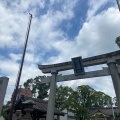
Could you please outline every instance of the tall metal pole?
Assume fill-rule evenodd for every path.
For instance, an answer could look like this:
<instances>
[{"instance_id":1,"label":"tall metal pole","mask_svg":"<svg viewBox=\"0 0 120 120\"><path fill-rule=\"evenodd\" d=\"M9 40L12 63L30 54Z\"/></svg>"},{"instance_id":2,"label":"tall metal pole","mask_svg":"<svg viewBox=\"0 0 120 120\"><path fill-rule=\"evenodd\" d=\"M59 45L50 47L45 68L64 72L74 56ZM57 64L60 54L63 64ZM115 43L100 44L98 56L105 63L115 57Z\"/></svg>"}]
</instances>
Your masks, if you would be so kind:
<instances>
[{"instance_id":1,"label":"tall metal pole","mask_svg":"<svg viewBox=\"0 0 120 120\"><path fill-rule=\"evenodd\" d=\"M116 0L118 6L119 12L120 10L120 5L119 0Z\"/></svg>"},{"instance_id":2,"label":"tall metal pole","mask_svg":"<svg viewBox=\"0 0 120 120\"><path fill-rule=\"evenodd\" d=\"M17 77L16 84L14 92L12 101L12 105L9 113L9 118L7 119L12 120L12 118L14 110L16 98L17 96L18 88L20 81L22 70L25 56L27 45L29 35L30 29L32 18L32 14L28 13L30 14L28 26L26 34L25 42L24 47L23 54L21 60L22 58L21 62L18 73Z\"/></svg>"}]
</instances>

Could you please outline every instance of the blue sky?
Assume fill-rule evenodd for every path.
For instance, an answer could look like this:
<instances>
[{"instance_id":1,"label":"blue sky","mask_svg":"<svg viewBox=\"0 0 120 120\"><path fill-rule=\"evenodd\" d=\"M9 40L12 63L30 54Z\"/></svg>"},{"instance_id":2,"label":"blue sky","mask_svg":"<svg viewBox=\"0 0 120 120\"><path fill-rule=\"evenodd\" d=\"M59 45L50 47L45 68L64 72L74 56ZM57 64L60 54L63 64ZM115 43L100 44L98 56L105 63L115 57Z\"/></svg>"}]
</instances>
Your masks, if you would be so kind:
<instances>
[{"instance_id":1,"label":"blue sky","mask_svg":"<svg viewBox=\"0 0 120 120\"><path fill-rule=\"evenodd\" d=\"M115 37L119 36L120 26L120 14L117 7L115 0L85 0L46 0L48 1L42 0L16 0L8 1L10 0L0 1L0 63L0 76L5 76L9 77L9 84L7 90L5 101L9 100L13 91L21 58L28 22L29 14L30 12L33 16L31 28L27 50L23 70L21 80L21 85L28 79L35 76L39 75L43 75L41 71L37 67L38 64L46 64L57 63L66 61L70 61L72 57L82 56L83 58L114 51L119 49L115 43ZM108 77L92 78L91 79L77 80L66 82L58 83L64 85L69 85L71 87L75 88L76 86L85 84L95 88L96 90L100 90L112 96L116 96L115 95L111 79L108 75ZM98 66L96 67L86 68L90 70L97 69L102 69L102 66ZM72 70L62 74L69 74L74 72Z\"/></svg>"}]
</instances>

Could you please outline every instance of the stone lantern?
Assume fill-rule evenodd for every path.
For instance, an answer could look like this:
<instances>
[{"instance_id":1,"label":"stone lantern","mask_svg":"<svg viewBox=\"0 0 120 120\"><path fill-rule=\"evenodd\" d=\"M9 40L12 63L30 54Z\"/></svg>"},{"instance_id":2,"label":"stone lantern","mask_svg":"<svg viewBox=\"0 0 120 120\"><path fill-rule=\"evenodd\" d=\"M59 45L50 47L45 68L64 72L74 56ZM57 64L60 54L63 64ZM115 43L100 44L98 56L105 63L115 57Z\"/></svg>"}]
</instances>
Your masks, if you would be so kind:
<instances>
[{"instance_id":1,"label":"stone lantern","mask_svg":"<svg viewBox=\"0 0 120 120\"><path fill-rule=\"evenodd\" d=\"M33 105L36 103L32 100L27 100L21 103L25 106L24 112L25 111L26 112L25 116L21 119L23 120L32 120L32 118L30 114L33 110Z\"/></svg>"},{"instance_id":2,"label":"stone lantern","mask_svg":"<svg viewBox=\"0 0 120 120\"><path fill-rule=\"evenodd\" d=\"M21 120L22 116L21 110L16 110L16 112L17 113L13 114L13 116L12 120Z\"/></svg>"}]
</instances>

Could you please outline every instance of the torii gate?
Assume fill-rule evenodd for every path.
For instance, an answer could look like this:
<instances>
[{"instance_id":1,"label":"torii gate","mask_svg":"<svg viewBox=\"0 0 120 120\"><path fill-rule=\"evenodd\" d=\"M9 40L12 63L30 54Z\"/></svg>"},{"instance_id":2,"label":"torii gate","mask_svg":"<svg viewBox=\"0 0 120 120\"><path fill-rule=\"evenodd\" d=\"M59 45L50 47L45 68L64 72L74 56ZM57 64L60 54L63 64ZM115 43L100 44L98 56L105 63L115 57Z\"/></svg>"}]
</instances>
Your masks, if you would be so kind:
<instances>
[{"instance_id":1,"label":"torii gate","mask_svg":"<svg viewBox=\"0 0 120 120\"><path fill-rule=\"evenodd\" d=\"M120 109L120 75L119 77L120 70L120 66L116 66L116 62L120 61L120 50L113 52L96 56L91 57L82 59L83 63L83 66L86 67L97 65L103 64L107 64L108 66L108 68L103 68L103 70L92 71L90 72L85 72L85 74L84 75L80 75L76 76L73 74L67 75L61 76L63 75L57 75L59 71L63 71L73 69L72 61L65 62L56 64L46 65L38 65L39 69L42 70L43 73L51 73L52 75L53 76L49 76L41 81L43 83L51 82L50 87L49 99L48 103L47 114L47 119L45 120L53 120L54 112L55 99L56 89L56 82L66 81L78 79L91 78L95 77L106 76L111 75L117 99L118 99L119 107Z\"/></svg>"}]
</instances>

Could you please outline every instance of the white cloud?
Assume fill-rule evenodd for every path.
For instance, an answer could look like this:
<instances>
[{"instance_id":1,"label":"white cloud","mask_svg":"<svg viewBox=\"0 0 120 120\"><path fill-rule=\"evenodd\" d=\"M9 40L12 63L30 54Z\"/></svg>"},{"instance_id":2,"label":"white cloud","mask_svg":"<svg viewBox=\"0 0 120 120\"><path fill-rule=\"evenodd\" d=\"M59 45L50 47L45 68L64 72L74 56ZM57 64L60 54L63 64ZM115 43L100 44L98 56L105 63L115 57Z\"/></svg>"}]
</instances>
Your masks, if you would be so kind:
<instances>
[{"instance_id":1,"label":"white cloud","mask_svg":"<svg viewBox=\"0 0 120 120\"><path fill-rule=\"evenodd\" d=\"M25 20L28 20L27 16L26 16L23 14L18 14L11 10L6 8L1 4L0 5L0 10L1 8L0 13L1 14L0 21L0 34L1 32L0 41L1 42L0 47L1 47L5 48L3 47L11 48L17 46L17 47L21 47L21 44L23 44L24 37L26 32L26 29L23 29L20 28L24 28L25 25L25 28L27 28L26 25L27 21Z\"/></svg>"},{"instance_id":2,"label":"white cloud","mask_svg":"<svg viewBox=\"0 0 120 120\"><path fill-rule=\"evenodd\" d=\"M120 20L120 15L118 10L114 8L109 8L108 10L103 12L104 13L99 14L96 16L94 16L91 20L84 23L82 28L79 32L78 36L76 36L75 40L71 41L70 42L67 38L63 38L62 40L57 41L51 42L51 46L53 47L60 52L59 56L55 56L51 57L50 56L49 63L55 63L63 61L69 61L72 57L81 56L84 58L90 56L96 55L98 54L102 54L114 51L119 49L115 43L115 38L120 35L119 34L120 29L118 25L119 24L120 24L119 18Z\"/></svg>"},{"instance_id":3,"label":"white cloud","mask_svg":"<svg viewBox=\"0 0 120 120\"><path fill-rule=\"evenodd\" d=\"M93 17L89 22L85 22L82 29L80 31L78 36L77 37L77 42L78 46L83 48L82 46L84 45L84 50L91 50L86 53L91 54L92 52L95 56L95 54L99 54L114 51L112 50L117 50L118 48L115 43L115 40L118 35L119 37L119 32L120 28L119 28L118 24L120 24L119 18L120 20L120 15L117 9L113 8L109 8L108 10L98 15Z\"/></svg>"},{"instance_id":4,"label":"white cloud","mask_svg":"<svg viewBox=\"0 0 120 120\"><path fill-rule=\"evenodd\" d=\"M1 56L0 62L1 66L0 64L0 69L2 73L4 73L8 75L16 75L16 74L18 70L18 64L13 61L10 59L2 58Z\"/></svg>"},{"instance_id":5,"label":"white cloud","mask_svg":"<svg viewBox=\"0 0 120 120\"><path fill-rule=\"evenodd\" d=\"M79 32L78 36L76 36L76 41L69 41L65 40L57 42L54 44L56 49L57 49L62 52L60 52L59 56L53 57L48 60L50 60L49 63L57 63L65 61L70 61L71 59L71 57L78 56L82 56L83 58L96 55L114 51L119 49L115 43L115 38L120 35L119 34L120 28L119 29L120 19L120 15L118 10L114 8L110 8L106 11L105 11L102 13L95 16L90 20L84 23L83 27L82 28ZM98 78L94 78L81 80L76 80L62 83L60 84L68 85L74 88L75 87L79 85L84 85L82 84L89 85L97 90L100 90L112 96L113 98L115 95L115 94L112 82L110 77L102 77ZM89 68L89 71L97 68L98 69L102 69L102 66L97 67L95 68L93 67Z\"/></svg>"},{"instance_id":6,"label":"white cloud","mask_svg":"<svg viewBox=\"0 0 120 120\"><path fill-rule=\"evenodd\" d=\"M0 15L1 13L0 20L0 48L13 48L12 53L7 53L9 58L5 56L1 55L0 58L0 65L1 63L0 70L0 75L5 74L10 78L9 84L7 92L6 101L10 96L9 92L11 89L11 94L14 87L10 86L15 84L16 79L19 66L18 62L21 58L21 53L16 53L16 50L22 50L27 26L28 16L28 12L33 13L33 17L30 34L29 39L26 56L21 79L21 85L27 79L38 75L42 75L41 71L38 69L37 64L46 64L62 62L66 61L70 61L72 57L81 56L84 58L90 56L100 54L117 50L117 46L115 43L115 39L119 34L120 29L119 27L120 21L120 17L119 12L116 8L111 8L101 13L96 16L94 16L95 13L104 2L104 0L99 3L101 4L94 8L92 4L90 10L93 10L88 12L90 17L89 21L84 22L82 29L80 29L78 34L73 40L69 40L65 35L63 31L57 27L65 20L71 20L74 16L74 8L78 0L73 1L69 0L62 1L63 3L61 10L53 11L51 6L60 0L56 1L52 0L51 5L46 13L42 15L38 14L38 8L34 7L38 4L40 9L46 8L46 3L41 0L30 4L31 1L26 1L24 5L22 0L20 2L16 2L12 5L16 7L7 7L2 1L0 4ZM109 76L96 79L95 77L93 80L89 79L71 81L63 83L62 84L72 86L73 88L78 85L87 84L94 87L95 89L103 91L110 95L114 96L114 92L109 92L110 89L113 89L112 83ZM48 59L41 58L52 49L58 51L58 54L54 56L50 54ZM104 84L104 80L108 82L105 83L109 86L108 87ZM37 13L39 16L36 17Z\"/></svg>"},{"instance_id":7,"label":"white cloud","mask_svg":"<svg viewBox=\"0 0 120 120\"><path fill-rule=\"evenodd\" d=\"M72 2L70 0L68 6L68 1L64 2L64 4L62 10L63 11L59 11L53 12L51 8L49 8L49 11L45 14L41 16L35 17L38 13L38 6L40 8L39 9L43 9L45 6L45 2L41 0L42 1L35 1L37 2L30 1L26 1L20 0L22 1L17 1L13 3L10 3L8 7L7 1L1 2L0 3L0 15L1 13L0 22L0 48L12 49L13 50L8 52L10 53L6 53L9 57L1 55L0 64L1 64L0 69L0 75L5 75L10 78L8 87L7 91L6 100L9 100L13 91L17 77L19 67L19 63L17 62L21 60L21 53L13 53L17 50L19 50L23 49L23 45L25 38L26 28L27 30L28 14L29 12L33 13L33 17L30 34L28 44L27 51L24 64L21 79L21 83L19 84L23 84L23 82L29 78L34 77L38 75L42 75L41 71L38 69L37 65L38 61L41 62L42 60L41 56L43 55L50 49L54 46L53 43L55 43L56 39L58 40L63 39L63 32L58 29L56 29L57 25L58 25L64 20L70 19L74 16L73 9L75 6L76 0Z\"/></svg>"},{"instance_id":8,"label":"white cloud","mask_svg":"<svg viewBox=\"0 0 120 120\"><path fill-rule=\"evenodd\" d=\"M21 60L21 58L22 54L18 54L10 53L10 55L9 55L12 61L18 62L16 61L20 60Z\"/></svg>"},{"instance_id":9,"label":"white cloud","mask_svg":"<svg viewBox=\"0 0 120 120\"><path fill-rule=\"evenodd\" d=\"M96 13L102 6L106 5L108 1L111 2L108 0L99 0L101 1L95 0L89 0L89 4L88 2L89 8L87 14L87 20L91 19L91 17L93 17Z\"/></svg>"},{"instance_id":10,"label":"white cloud","mask_svg":"<svg viewBox=\"0 0 120 120\"><path fill-rule=\"evenodd\" d=\"M31 1L26 1L20 0L22 1L17 1L12 4L11 2L10 6L7 6L7 2L1 2L0 6L1 10L0 15L1 13L1 18L0 20L1 24L0 29L1 27L0 32L2 35L1 37L0 35L0 40L1 42L0 47L5 47L10 48L14 47L15 48L19 48L23 45L25 37L26 30L27 28L28 14L29 12L33 13L33 19L30 34L30 38L29 42L33 44L29 44L29 46L31 46L29 50L32 49L33 51L35 50L31 48L33 48L37 45L35 44L42 42L43 45L48 46L50 47L51 45L50 44L54 42L57 39L61 39L61 36L64 34L59 30L58 30L57 26L64 20L72 19L74 16L73 10L77 2L77 0L73 1L69 1L69 0L63 2L62 9L61 11L55 10L57 11L53 11L51 6L47 12L47 13L39 17L40 16L36 17L34 16L37 14L39 15L41 13L38 13L38 6L36 5L39 5L39 9L43 9L42 5L45 6L45 2L43 0L34 2L30 0ZM48 44L46 45L46 41ZM27 9L27 13L26 11Z\"/></svg>"},{"instance_id":11,"label":"white cloud","mask_svg":"<svg viewBox=\"0 0 120 120\"><path fill-rule=\"evenodd\" d=\"M10 54L10 58L8 58L8 59L1 56L0 58L0 62L1 66L0 67L0 72L2 75L3 76L7 76L9 79L8 87L6 96L5 101L11 100L10 99L11 95L15 87L15 85L16 81L19 68L20 64L21 63L17 63L17 60L21 60L21 55L17 54L19 55L14 54ZM30 55L31 54L26 54L26 58L27 57L25 62L24 63L21 77L20 81L20 85L24 85L23 84L26 80L30 78L34 78L34 77L39 75L43 75L41 71L38 68L37 64L35 64L36 60L34 60L34 56L32 54Z\"/></svg>"}]
</instances>

